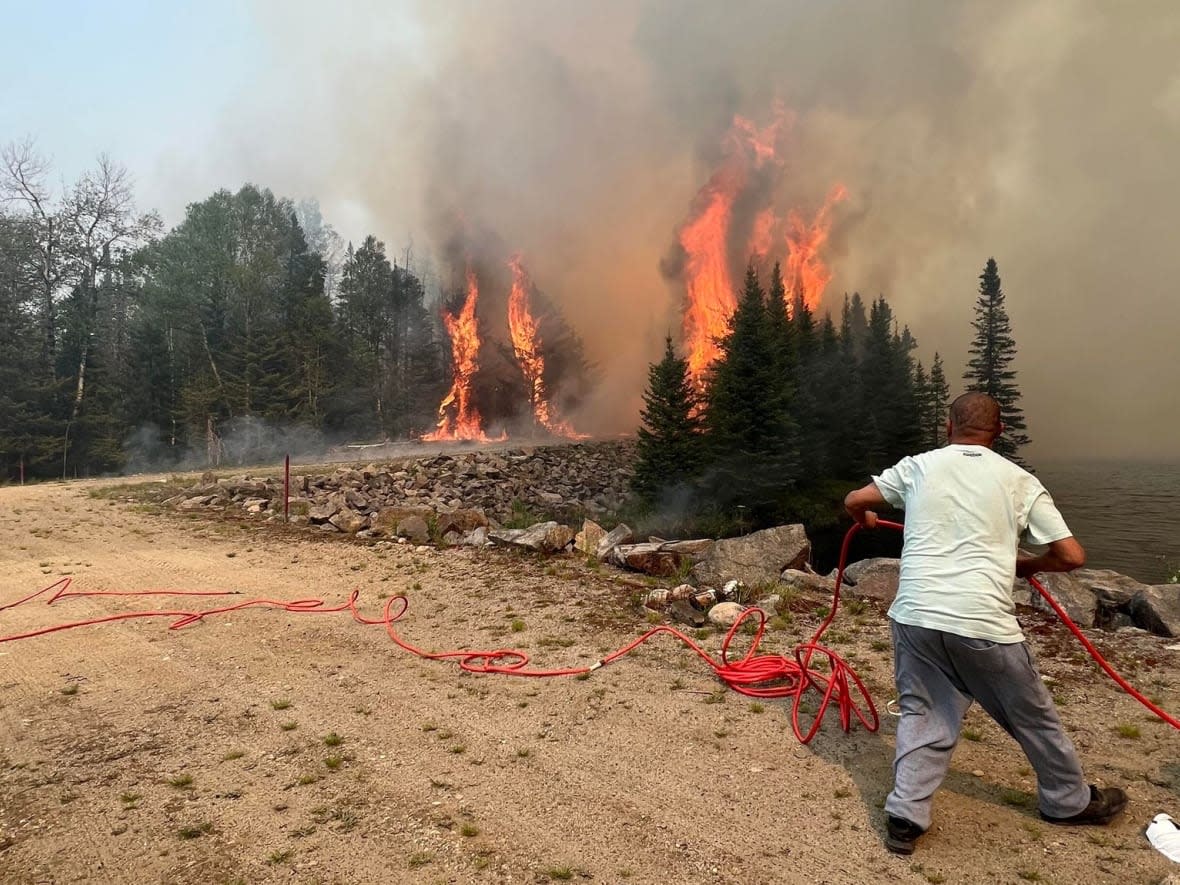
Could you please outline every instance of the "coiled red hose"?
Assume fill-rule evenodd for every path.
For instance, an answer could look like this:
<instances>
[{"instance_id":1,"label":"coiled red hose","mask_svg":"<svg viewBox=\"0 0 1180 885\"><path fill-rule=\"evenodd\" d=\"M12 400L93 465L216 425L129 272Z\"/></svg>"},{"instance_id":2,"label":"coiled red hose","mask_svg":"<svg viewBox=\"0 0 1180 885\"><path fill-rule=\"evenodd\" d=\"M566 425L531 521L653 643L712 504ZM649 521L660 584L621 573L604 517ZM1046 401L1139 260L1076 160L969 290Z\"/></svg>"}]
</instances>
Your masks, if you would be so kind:
<instances>
[{"instance_id":1,"label":"coiled red hose","mask_svg":"<svg viewBox=\"0 0 1180 885\"><path fill-rule=\"evenodd\" d=\"M387 599L380 618L366 618L358 608L359 591L353 591L346 601L332 607L315 598L286 601L260 598L208 609L128 612L59 624L22 633L0 636L0 644L76 628L131 619L171 618L170 630L182 629L213 616L250 608L272 608L299 614L328 614L349 611L357 624L382 626L392 641L407 652L428 660L453 660L466 672L540 678L588 674L621 658L659 634L669 634L695 652L727 687L744 695L759 698L792 698L791 725L798 740L807 744L818 731L830 706L835 703L842 729L849 732L854 716L870 733L879 729L879 716L869 692L854 669L835 652L818 642L836 615L850 543L861 527L855 523L843 538L832 604L822 623L808 641L795 646L792 657L757 653L765 633L767 615L755 606L741 613L723 639L719 660L712 657L690 637L668 625L657 626L592 665L552 669L531 669L529 655L516 649L426 651L403 639L393 625L408 612L409 598L400 594ZM219 597L239 595L238 591L71 591L72 578L65 577L23 598L0 606L1 613L49 593L47 606L69 597ZM1134 689L1103 658L1041 584L1032 577L1031 581L1100 666L1124 689L1172 727L1180 728L1180 723ZM730 646L749 617L758 620L747 651L739 658L731 659ZM804 697L812 688L821 696L807 728L800 722ZM814 655L826 659L825 669L811 666ZM901 530L903 525L879 519L878 525Z\"/></svg>"}]
</instances>

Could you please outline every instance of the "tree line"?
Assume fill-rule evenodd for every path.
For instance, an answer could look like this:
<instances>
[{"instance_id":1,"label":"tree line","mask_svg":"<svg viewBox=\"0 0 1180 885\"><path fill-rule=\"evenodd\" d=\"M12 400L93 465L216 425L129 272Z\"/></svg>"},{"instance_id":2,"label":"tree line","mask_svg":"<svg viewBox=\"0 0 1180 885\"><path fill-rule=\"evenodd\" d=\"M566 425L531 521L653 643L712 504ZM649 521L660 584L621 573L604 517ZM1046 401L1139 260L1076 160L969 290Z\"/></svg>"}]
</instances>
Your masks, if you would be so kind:
<instances>
[{"instance_id":1,"label":"tree line","mask_svg":"<svg viewBox=\"0 0 1180 885\"><path fill-rule=\"evenodd\" d=\"M669 335L662 359L650 366L638 437L639 454L633 488L642 504L664 521L678 522L683 515L714 514L723 528L744 528L788 519L829 521L843 492L905 456L944 445L950 389L941 355L937 351L929 368L913 357L918 344L882 295L867 305L859 292L845 297L838 324L829 314L818 320L800 298L789 299L776 263L765 288L752 264L747 270L738 305L719 344L720 354L699 386L691 380L686 359L678 355ZM1017 449L1028 441L1012 363L1015 350L996 261L989 259L980 277L969 362L963 377L966 389L986 391L1000 401L1006 430L995 446L1000 453L1019 462Z\"/></svg>"},{"instance_id":2,"label":"tree line","mask_svg":"<svg viewBox=\"0 0 1180 885\"><path fill-rule=\"evenodd\" d=\"M50 169L27 142L3 149L0 182L0 480L98 474L134 466L260 458L290 448L301 434L318 440L336 431L375 437L403 437L430 428L447 378L447 352L419 275L388 257L382 243L372 236L346 249L312 204L296 204L250 184L235 192L222 190L188 207L183 220L166 234L156 214L136 212L126 172L106 158L59 194L50 185Z\"/></svg>"},{"instance_id":3,"label":"tree line","mask_svg":"<svg viewBox=\"0 0 1180 885\"><path fill-rule=\"evenodd\" d=\"M373 235L347 247L310 202L297 204L251 184L189 205L181 222L165 233L158 215L136 211L126 171L105 158L60 193L50 185L50 168L27 142L0 151L0 482L268 458L305 444L318 451L332 434L375 439L413 437L435 426L438 404L451 382L449 342L408 252L399 263ZM860 478L907 454L940 444L949 392L940 356L927 368L914 358L916 343L883 296L867 304L858 293L846 298L838 319L815 317L800 300L790 305L777 265L765 284L751 267L718 359L701 387L691 384L669 338L663 360L650 368L635 489L648 506L672 501L722 509L740 505L753 521L809 505L806 493L828 481ZM1015 351L995 261L989 261L981 278L967 386L998 397L1009 429L996 448L1012 458L1027 440L1012 363ZM553 378L577 394L591 377L580 340L539 292L533 305L549 311ZM488 380L487 400L506 397L508 371Z\"/></svg>"}]
</instances>

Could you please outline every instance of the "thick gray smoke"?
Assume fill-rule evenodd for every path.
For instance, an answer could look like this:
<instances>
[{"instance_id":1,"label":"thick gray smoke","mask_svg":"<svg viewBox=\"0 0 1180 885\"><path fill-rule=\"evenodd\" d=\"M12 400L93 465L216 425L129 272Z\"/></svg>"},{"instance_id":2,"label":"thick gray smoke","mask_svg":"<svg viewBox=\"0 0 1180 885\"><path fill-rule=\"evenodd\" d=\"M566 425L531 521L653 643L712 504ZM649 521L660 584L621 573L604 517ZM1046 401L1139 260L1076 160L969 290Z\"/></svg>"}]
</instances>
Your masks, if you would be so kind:
<instances>
[{"instance_id":1,"label":"thick gray smoke","mask_svg":"<svg viewBox=\"0 0 1180 885\"><path fill-rule=\"evenodd\" d=\"M532 276L561 306L604 371L604 382L583 421L598 430L633 428L647 363L658 357L665 332L678 330L678 305L658 266L713 163L735 112L765 122L776 99L792 112L784 212L794 206L810 217L836 181L847 186L827 253L835 274L827 299L836 310L845 290L886 296L917 337L925 363L940 349L954 383L965 359L978 275L990 255L999 263L1019 353L1016 365L1037 458L1115 455L1173 456L1180 441L1180 378L1174 343L1180 308L1171 288L1180 276L1180 252L1173 244L1180 185L1174 166L1180 143L1180 7L1170 2L1117 4L1093 0L990 2L799 0L584 2L565 0L450 0L444 3L374 3L300 16L287 4L265 5L281 50L297 60L285 82L302 93L292 110L321 156L305 156L307 140L296 140L257 177L279 190L318 195L330 221L339 206L392 242L443 243L460 217L489 229L524 258Z\"/></svg>"}]
</instances>

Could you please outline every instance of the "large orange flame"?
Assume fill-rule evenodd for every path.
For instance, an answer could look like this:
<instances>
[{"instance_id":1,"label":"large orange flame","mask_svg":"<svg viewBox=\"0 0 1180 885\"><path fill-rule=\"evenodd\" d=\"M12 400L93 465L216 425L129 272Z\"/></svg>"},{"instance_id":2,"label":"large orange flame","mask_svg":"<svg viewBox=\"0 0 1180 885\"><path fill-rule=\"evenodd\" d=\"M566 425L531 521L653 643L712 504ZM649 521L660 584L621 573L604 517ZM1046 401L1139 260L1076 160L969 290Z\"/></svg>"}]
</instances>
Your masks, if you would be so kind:
<instances>
[{"instance_id":1,"label":"large orange flame","mask_svg":"<svg viewBox=\"0 0 1180 885\"><path fill-rule=\"evenodd\" d=\"M835 204L845 199L847 195L845 188L838 183L829 193L823 205L809 226L796 211L792 210L788 216L788 229L786 236L788 248L784 278L789 308L800 302L813 312L820 306L823 293L832 276L832 272L821 258L819 253L828 240L831 224L831 212Z\"/></svg>"},{"instance_id":2,"label":"large orange flame","mask_svg":"<svg viewBox=\"0 0 1180 885\"><path fill-rule=\"evenodd\" d=\"M478 354L480 346L476 310L479 294L478 282L474 272L469 266L466 276L466 297L458 314L443 313L443 321L451 341L453 377L451 388L439 407L439 420L436 430L422 437L425 441L458 440L489 441L482 427L482 419L473 402L471 385L478 367Z\"/></svg>"},{"instance_id":3,"label":"large orange flame","mask_svg":"<svg viewBox=\"0 0 1180 885\"><path fill-rule=\"evenodd\" d=\"M779 150L782 130L791 123L791 116L779 105L774 106L771 124L761 129L749 120L736 115L723 143L723 159L694 200L690 216L677 233L685 258L682 274L685 298L683 333L690 377L697 386L703 386L709 365L719 356L718 340L725 336L738 296L732 271L750 260L763 272L770 260L783 259L787 307L793 312L799 304L816 311L832 275L821 255L829 237L833 207L847 196L844 187L836 184L809 225L795 209L781 220L772 201L786 167Z\"/></svg>"},{"instance_id":4,"label":"large orange flame","mask_svg":"<svg viewBox=\"0 0 1180 885\"><path fill-rule=\"evenodd\" d=\"M539 334L540 324L531 313L529 303L529 293L532 287L519 255L515 255L509 262L512 273L512 283L508 304L510 333L514 352L529 387L530 404L536 421L552 434L570 438L585 438L585 434L579 434L566 422L556 418L546 390L543 378L545 366Z\"/></svg>"},{"instance_id":5,"label":"large orange flame","mask_svg":"<svg viewBox=\"0 0 1180 885\"><path fill-rule=\"evenodd\" d=\"M752 171L775 159L776 144L787 116L777 107L775 119L761 131L750 120L737 116L724 142L724 161L694 198L692 217L680 229L679 240L686 257L684 276L686 302L683 327L690 377L699 385L709 365L718 357L717 340L726 334L728 321L736 306L737 296L731 272L730 237L735 202L748 185ZM773 210L764 210L754 222L750 246L751 253L764 255L770 248L774 217Z\"/></svg>"}]
</instances>

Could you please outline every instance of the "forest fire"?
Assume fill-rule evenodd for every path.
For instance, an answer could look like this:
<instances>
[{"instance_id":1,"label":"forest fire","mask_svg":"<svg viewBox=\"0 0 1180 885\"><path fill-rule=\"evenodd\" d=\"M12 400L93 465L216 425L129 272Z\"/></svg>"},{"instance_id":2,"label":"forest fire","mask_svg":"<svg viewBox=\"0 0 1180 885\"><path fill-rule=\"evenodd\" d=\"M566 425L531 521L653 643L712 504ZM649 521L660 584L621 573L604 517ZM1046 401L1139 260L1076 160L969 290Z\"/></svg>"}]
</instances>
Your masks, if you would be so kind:
<instances>
[{"instance_id":1,"label":"forest fire","mask_svg":"<svg viewBox=\"0 0 1180 885\"><path fill-rule=\"evenodd\" d=\"M476 307L479 296L479 285L474 271L469 267L466 274L466 296L460 311L454 315L444 312L443 321L451 342L453 378L451 388L439 406L440 419L436 430L422 437L424 441L458 440L490 441L483 430L481 417L475 406L472 394L472 385L479 366L478 359L480 344Z\"/></svg>"},{"instance_id":2,"label":"forest fire","mask_svg":"<svg viewBox=\"0 0 1180 885\"><path fill-rule=\"evenodd\" d=\"M798 301L814 311L832 274L820 256L830 232L832 207L847 195L842 185L835 186L809 226L796 209L789 210L784 226L774 208L774 193L785 166L778 145L790 121L782 108L775 108L773 121L761 130L750 120L736 115L725 138L721 163L695 197L689 218L680 228L677 239L685 257L678 276L684 292L683 334L690 375L698 386L703 385L706 371L718 355L717 340L724 336L737 302L736 273L747 261L783 260L788 310Z\"/></svg>"},{"instance_id":3,"label":"forest fire","mask_svg":"<svg viewBox=\"0 0 1180 885\"><path fill-rule=\"evenodd\" d=\"M784 271L784 278L790 306L793 310L797 299L811 311L815 311L819 306L823 293L831 279L832 272L818 255L827 241L831 224L831 212L835 204L845 199L848 194L842 185L836 185L829 193L810 227L794 209L788 214L788 230L786 234L788 248Z\"/></svg>"},{"instance_id":4,"label":"forest fire","mask_svg":"<svg viewBox=\"0 0 1180 885\"><path fill-rule=\"evenodd\" d=\"M552 435L572 439L585 439L566 421L559 418L547 380L541 321L531 303L535 291L519 255L513 257L507 264L512 276L507 303L507 329L509 341L504 343L501 325L484 319L485 328L492 329L493 340L486 342L480 333L481 314L476 310L480 300L480 279L472 265L467 266L465 296L458 313L443 312L444 324L451 343L453 382L439 407L438 428L421 438L425 441L466 441L493 442L508 439L507 430L494 437L488 437L486 420L476 402L492 402L493 423L523 428L525 424ZM509 342L515 362L506 366L502 353ZM492 295L503 294L491 283L489 291ZM491 312L497 317L500 309L492 301ZM528 410L527 420L520 415L518 408ZM487 359L480 361L483 347L491 347L484 354Z\"/></svg>"},{"instance_id":5,"label":"forest fire","mask_svg":"<svg viewBox=\"0 0 1180 885\"><path fill-rule=\"evenodd\" d=\"M546 390L544 378L545 364L539 333L540 324L532 315L529 304L531 283L523 267L521 258L518 254L510 260L509 265L512 272L512 283L508 305L509 328L514 352L528 386L530 403L534 417L539 424L552 434L568 438L585 438L585 434L579 434L567 423L556 418Z\"/></svg>"}]
</instances>

